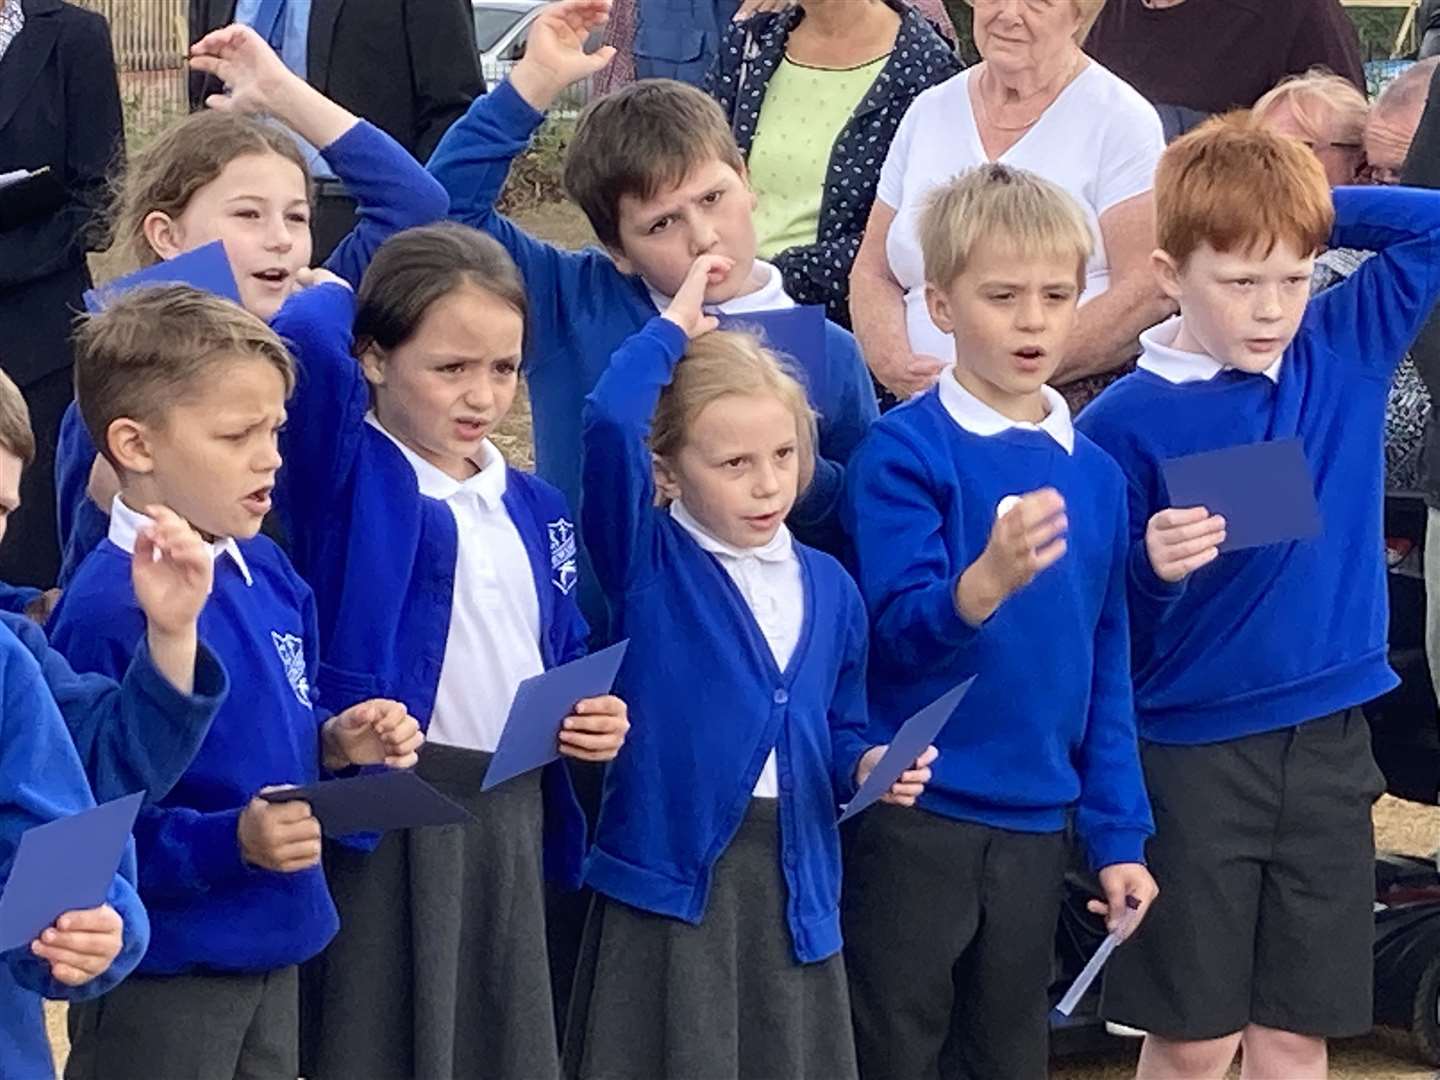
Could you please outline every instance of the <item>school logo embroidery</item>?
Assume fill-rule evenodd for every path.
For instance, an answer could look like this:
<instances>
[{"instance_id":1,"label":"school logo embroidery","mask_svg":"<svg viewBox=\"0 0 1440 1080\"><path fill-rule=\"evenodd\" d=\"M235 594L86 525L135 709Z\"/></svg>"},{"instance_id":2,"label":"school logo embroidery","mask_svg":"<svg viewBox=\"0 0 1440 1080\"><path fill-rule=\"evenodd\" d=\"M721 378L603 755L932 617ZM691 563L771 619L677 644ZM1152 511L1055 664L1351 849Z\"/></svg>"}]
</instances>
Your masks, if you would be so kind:
<instances>
[{"instance_id":1,"label":"school logo embroidery","mask_svg":"<svg viewBox=\"0 0 1440 1080\"><path fill-rule=\"evenodd\" d=\"M279 655L286 677L298 701L307 708L312 705L306 670L302 638L292 634L282 634L271 630L271 637Z\"/></svg>"},{"instance_id":2,"label":"school logo embroidery","mask_svg":"<svg viewBox=\"0 0 1440 1080\"><path fill-rule=\"evenodd\" d=\"M562 518L547 525L552 573L552 582L564 595L569 595L578 580L577 547L573 523Z\"/></svg>"}]
</instances>

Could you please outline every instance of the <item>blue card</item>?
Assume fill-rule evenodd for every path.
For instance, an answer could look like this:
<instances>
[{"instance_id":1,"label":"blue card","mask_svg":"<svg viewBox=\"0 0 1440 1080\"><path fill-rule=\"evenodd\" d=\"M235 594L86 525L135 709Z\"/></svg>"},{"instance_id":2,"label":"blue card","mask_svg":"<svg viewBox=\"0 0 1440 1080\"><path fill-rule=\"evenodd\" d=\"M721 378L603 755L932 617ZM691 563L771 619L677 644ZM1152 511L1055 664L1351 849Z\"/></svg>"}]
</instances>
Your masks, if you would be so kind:
<instances>
[{"instance_id":1,"label":"blue card","mask_svg":"<svg viewBox=\"0 0 1440 1080\"><path fill-rule=\"evenodd\" d=\"M933 741L951 717L975 680L973 676L906 720L891 741L887 750L838 819L841 823L858 814L880 799Z\"/></svg>"},{"instance_id":2,"label":"blue card","mask_svg":"<svg viewBox=\"0 0 1440 1080\"><path fill-rule=\"evenodd\" d=\"M627 640L525 680L518 687L503 732L480 789L486 792L507 780L548 764L558 758L558 738L564 721L580 700L609 694L628 647Z\"/></svg>"},{"instance_id":3,"label":"blue card","mask_svg":"<svg viewBox=\"0 0 1440 1080\"><path fill-rule=\"evenodd\" d=\"M0 901L0 952L26 946L65 912L95 908L105 903L144 796L142 791L31 829L22 834Z\"/></svg>"},{"instance_id":4,"label":"blue card","mask_svg":"<svg viewBox=\"0 0 1440 1080\"><path fill-rule=\"evenodd\" d=\"M1230 447L1162 462L1162 468L1172 507L1182 508L1202 506L1226 519L1227 536L1219 551L1228 552L1270 544L1309 539L1321 533L1321 521L1314 491L1314 480L1298 437Z\"/></svg>"},{"instance_id":5,"label":"blue card","mask_svg":"<svg viewBox=\"0 0 1440 1080\"><path fill-rule=\"evenodd\" d=\"M792 359L803 375L812 401L826 400L828 388L828 360L826 351L825 308L817 304L790 308L737 314L721 314L717 316L720 329L745 331L757 334L770 350Z\"/></svg>"},{"instance_id":6,"label":"blue card","mask_svg":"<svg viewBox=\"0 0 1440 1080\"><path fill-rule=\"evenodd\" d=\"M264 793L260 796L271 803L306 800L326 835L337 837L358 833L422 827L473 823L475 819L468 811L439 792L409 769L385 769L350 777Z\"/></svg>"},{"instance_id":7,"label":"blue card","mask_svg":"<svg viewBox=\"0 0 1440 1080\"><path fill-rule=\"evenodd\" d=\"M119 296L137 288L162 285L186 285L215 294L239 304L241 300L237 284L222 242L216 241L148 267L85 292L84 299L87 310L93 314L102 311Z\"/></svg>"}]
</instances>

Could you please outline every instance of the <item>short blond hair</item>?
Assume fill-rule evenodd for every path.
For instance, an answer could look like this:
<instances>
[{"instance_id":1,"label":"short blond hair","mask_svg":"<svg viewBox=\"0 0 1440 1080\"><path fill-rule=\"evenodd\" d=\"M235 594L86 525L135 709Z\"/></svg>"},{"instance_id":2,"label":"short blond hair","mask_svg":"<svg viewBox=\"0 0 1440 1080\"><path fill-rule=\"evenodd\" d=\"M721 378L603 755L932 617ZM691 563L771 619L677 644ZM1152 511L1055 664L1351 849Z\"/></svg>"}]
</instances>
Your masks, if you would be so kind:
<instances>
[{"instance_id":1,"label":"short blond hair","mask_svg":"<svg viewBox=\"0 0 1440 1080\"><path fill-rule=\"evenodd\" d=\"M287 397L294 388L294 362L282 341L264 321L230 301L188 286L169 285L138 289L117 299L103 312L83 320L75 337L75 384L78 409L94 444L110 463L119 467L109 447L108 431L116 419L127 418L162 427L169 409L182 401L213 368L216 361L228 358L253 358L268 361L282 376Z\"/></svg>"},{"instance_id":2,"label":"short blond hair","mask_svg":"<svg viewBox=\"0 0 1440 1080\"><path fill-rule=\"evenodd\" d=\"M1370 107L1366 98L1350 81L1323 68L1315 68L1305 73L1285 78L1257 101L1252 110L1253 119L1263 127L1280 108L1288 106L1305 136L1313 142L1337 141L1343 144L1361 145ZM1324 123L1326 113L1334 120L1333 139L1327 134Z\"/></svg>"},{"instance_id":3,"label":"short blond hair","mask_svg":"<svg viewBox=\"0 0 1440 1080\"><path fill-rule=\"evenodd\" d=\"M1055 256L1076 259L1077 287L1084 288L1087 262L1095 244L1087 221L1076 200L1059 186L1031 172L995 162L965 171L930 193L919 220L919 231L926 281L942 289L951 285L964 271L980 242L1000 243L1019 257Z\"/></svg>"},{"instance_id":4,"label":"short blond hair","mask_svg":"<svg viewBox=\"0 0 1440 1080\"><path fill-rule=\"evenodd\" d=\"M816 417L801 381L777 354L764 347L754 334L735 331L714 331L691 341L668 387L663 391L653 419L650 447L654 456L671 461L685 444L691 424L708 405L728 395L769 396L779 400L795 418L799 475L798 493L803 493L812 481L815 465Z\"/></svg>"},{"instance_id":5,"label":"short blond hair","mask_svg":"<svg viewBox=\"0 0 1440 1080\"><path fill-rule=\"evenodd\" d=\"M7 450L20 460L23 468L33 464L36 453L36 445L27 404L20 389L6 373L0 370L0 448Z\"/></svg>"},{"instance_id":6,"label":"short blond hair","mask_svg":"<svg viewBox=\"0 0 1440 1080\"><path fill-rule=\"evenodd\" d=\"M1170 144L1160 158L1155 181L1158 246L1181 266L1204 243L1220 253L1259 251L1267 254L1283 242L1304 257L1316 253L1327 242L1335 219L1330 186L1318 157L1299 142L1261 129L1247 110L1212 118Z\"/></svg>"}]
</instances>

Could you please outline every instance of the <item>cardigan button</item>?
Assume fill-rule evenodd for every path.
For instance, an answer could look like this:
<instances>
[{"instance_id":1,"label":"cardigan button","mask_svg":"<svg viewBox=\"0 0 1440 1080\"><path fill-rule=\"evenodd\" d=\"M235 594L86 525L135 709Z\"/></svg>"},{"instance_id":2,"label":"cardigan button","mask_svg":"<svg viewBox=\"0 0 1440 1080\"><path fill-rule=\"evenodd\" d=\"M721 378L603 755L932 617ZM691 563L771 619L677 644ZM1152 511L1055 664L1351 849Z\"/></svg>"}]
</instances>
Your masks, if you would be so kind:
<instances>
[{"instance_id":1,"label":"cardigan button","mask_svg":"<svg viewBox=\"0 0 1440 1080\"><path fill-rule=\"evenodd\" d=\"M775 690L773 697L774 704L783 706L788 703L789 699L788 693L783 687Z\"/></svg>"}]
</instances>

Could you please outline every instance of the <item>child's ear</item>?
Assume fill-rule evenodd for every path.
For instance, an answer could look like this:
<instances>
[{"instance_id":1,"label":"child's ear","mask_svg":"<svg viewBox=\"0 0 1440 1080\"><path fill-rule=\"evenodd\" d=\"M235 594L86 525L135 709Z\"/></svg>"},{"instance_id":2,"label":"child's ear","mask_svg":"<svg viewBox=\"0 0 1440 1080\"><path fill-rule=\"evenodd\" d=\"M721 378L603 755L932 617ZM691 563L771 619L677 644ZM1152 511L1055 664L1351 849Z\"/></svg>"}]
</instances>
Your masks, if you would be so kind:
<instances>
[{"instance_id":1,"label":"child's ear","mask_svg":"<svg viewBox=\"0 0 1440 1080\"><path fill-rule=\"evenodd\" d=\"M107 447L119 470L144 475L153 472L155 466L149 431L146 424L124 417L113 420L106 432Z\"/></svg>"},{"instance_id":2,"label":"child's ear","mask_svg":"<svg viewBox=\"0 0 1440 1080\"><path fill-rule=\"evenodd\" d=\"M925 297L927 306L931 319L942 332L948 334L954 332L954 321L952 317L949 298L944 292L932 284L927 282L925 286Z\"/></svg>"},{"instance_id":3,"label":"child's ear","mask_svg":"<svg viewBox=\"0 0 1440 1080\"><path fill-rule=\"evenodd\" d=\"M623 274L630 276L637 275L638 271L633 261L626 256L622 249L607 244L605 247L617 269Z\"/></svg>"},{"instance_id":4,"label":"child's ear","mask_svg":"<svg viewBox=\"0 0 1440 1080\"><path fill-rule=\"evenodd\" d=\"M383 358L378 347L372 343L364 348L360 353L358 358L366 380L374 386L379 386L385 384L385 376Z\"/></svg>"},{"instance_id":5,"label":"child's ear","mask_svg":"<svg viewBox=\"0 0 1440 1080\"><path fill-rule=\"evenodd\" d=\"M183 253L182 234L176 222L167 214L161 211L153 211L145 216L142 226L142 232L151 249L163 260L169 260Z\"/></svg>"},{"instance_id":6,"label":"child's ear","mask_svg":"<svg viewBox=\"0 0 1440 1080\"><path fill-rule=\"evenodd\" d=\"M1180 279L1180 266L1168 252L1157 248L1151 255L1152 269L1161 290L1172 300L1178 303L1183 291Z\"/></svg>"},{"instance_id":7,"label":"child's ear","mask_svg":"<svg viewBox=\"0 0 1440 1080\"><path fill-rule=\"evenodd\" d=\"M675 472L664 458L652 454L652 460L654 476L657 492L668 502L677 501L681 496L680 486Z\"/></svg>"}]
</instances>

